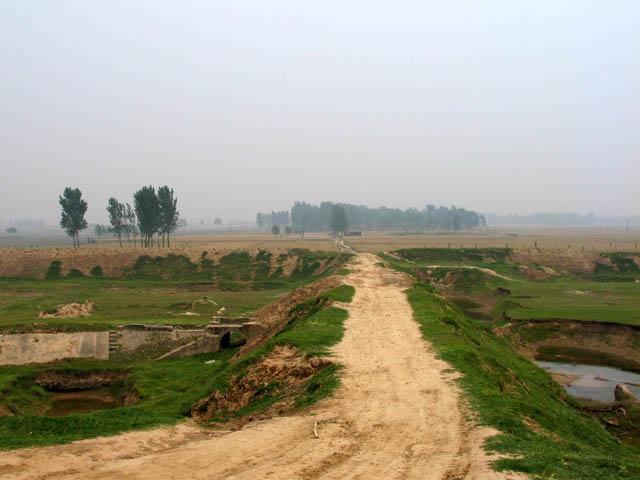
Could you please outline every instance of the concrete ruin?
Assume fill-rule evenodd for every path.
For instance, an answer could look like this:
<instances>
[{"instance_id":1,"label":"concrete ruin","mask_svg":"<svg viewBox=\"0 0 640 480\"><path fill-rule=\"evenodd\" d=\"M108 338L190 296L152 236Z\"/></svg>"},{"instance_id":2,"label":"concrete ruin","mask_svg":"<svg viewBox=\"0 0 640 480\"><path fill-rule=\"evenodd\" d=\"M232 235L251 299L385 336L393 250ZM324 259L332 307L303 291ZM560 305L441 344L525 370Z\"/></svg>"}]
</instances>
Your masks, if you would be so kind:
<instances>
[{"instance_id":1,"label":"concrete ruin","mask_svg":"<svg viewBox=\"0 0 640 480\"><path fill-rule=\"evenodd\" d=\"M163 359L184 357L198 354L215 352L221 349L230 347L232 333L236 332L247 341L265 330L262 324L249 317L213 317L211 322L204 328L185 329L164 325L131 324L119 326L116 330L96 332L56 333L33 333L0 335L0 365L14 365L34 363L43 363L72 358L93 358L102 360L129 357Z\"/></svg>"},{"instance_id":2,"label":"concrete ruin","mask_svg":"<svg viewBox=\"0 0 640 480\"><path fill-rule=\"evenodd\" d=\"M43 363L70 358L94 358L104 360L109 359L109 332L75 332L73 333L46 333L6 334L0 335L0 365L17 365L33 363Z\"/></svg>"}]
</instances>

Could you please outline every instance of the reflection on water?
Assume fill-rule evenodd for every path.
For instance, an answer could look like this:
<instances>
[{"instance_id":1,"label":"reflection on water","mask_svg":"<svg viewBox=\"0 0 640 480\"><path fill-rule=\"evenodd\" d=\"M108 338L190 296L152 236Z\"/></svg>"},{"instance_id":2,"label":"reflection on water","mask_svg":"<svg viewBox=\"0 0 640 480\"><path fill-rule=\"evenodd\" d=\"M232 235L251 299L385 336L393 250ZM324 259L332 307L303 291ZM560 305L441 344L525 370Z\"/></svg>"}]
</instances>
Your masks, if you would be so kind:
<instances>
[{"instance_id":1,"label":"reflection on water","mask_svg":"<svg viewBox=\"0 0 640 480\"><path fill-rule=\"evenodd\" d=\"M569 384L564 388L573 396L580 398L605 402L614 402L614 389L617 384L625 384L636 397L640 399L640 374L630 372L610 367L567 363L543 361L536 361L539 366L551 372L570 376Z\"/></svg>"}]
</instances>

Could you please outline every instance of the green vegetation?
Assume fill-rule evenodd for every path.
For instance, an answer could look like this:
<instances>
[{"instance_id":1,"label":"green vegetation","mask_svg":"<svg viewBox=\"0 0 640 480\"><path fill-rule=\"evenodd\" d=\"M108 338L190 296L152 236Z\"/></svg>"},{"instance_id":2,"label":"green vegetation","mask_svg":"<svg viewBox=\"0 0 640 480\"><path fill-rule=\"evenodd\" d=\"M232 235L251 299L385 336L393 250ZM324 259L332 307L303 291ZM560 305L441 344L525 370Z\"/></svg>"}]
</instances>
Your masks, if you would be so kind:
<instances>
[{"instance_id":1,"label":"green vegetation","mask_svg":"<svg viewBox=\"0 0 640 480\"><path fill-rule=\"evenodd\" d=\"M496 282L511 290L510 300L504 300L503 310L508 317L519 320L537 320L554 319L585 320L635 325L640 325L640 284L627 282L605 282L589 281L567 277L560 277L542 281Z\"/></svg>"},{"instance_id":2,"label":"green vegetation","mask_svg":"<svg viewBox=\"0 0 640 480\"><path fill-rule=\"evenodd\" d=\"M88 206L87 202L83 199L81 191L77 188L74 189L67 187L59 198L59 203L62 209L61 216L60 225L73 240L75 249L80 247L79 232L87 228L88 225L85 216Z\"/></svg>"},{"instance_id":3,"label":"green vegetation","mask_svg":"<svg viewBox=\"0 0 640 480\"><path fill-rule=\"evenodd\" d=\"M305 283L333 273L349 256L341 254L292 250L273 259L271 253L262 250L255 257L246 252L233 252L214 262L204 254L199 263L194 263L187 256L171 255L163 257L140 256L125 278L105 278L100 266L93 267L88 277L78 270L72 270L63 279L61 263L57 260L51 263L45 280L0 278L0 329L27 329L45 326L67 330L104 330L116 325L128 323L143 323L185 325L206 324L210 315L215 314L219 308L225 307L225 314L235 316L254 311L285 293ZM89 317L66 319L38 319L40 311L51 311L61 304L80 303L88 300L96 304L95 312ZM192 304L206 295L219 305ZM201 316L184 316L186 312L197 312Z\"/></svg>"},{"instance_id":4,"label":"green vegetation","mask_svg":"<svg viewBox=\"0 0 640 480\"><path fill-rule=\"evenodd\" d=\"M331 208L330 218L329 221L329 225L334 234L341 236L348 230L349 224L346 211L342 206L338 205L333 205Z\"/></svg>"},{"instance_id":5,"label":"green vegetation","mask_svg":"<svg viewBox=\"0 0 640 480\"><path fill-rule=\"evenodd\" d=\"M2 391L2 405L18 415L0 417L0 448L4 449L60 443L102 435L112 435L123 431L174 423L188 415L194 402L211 392L216 377L225 367L233 351L226 350L217 353L161 362L151 360L134 362L126 362L77 360L65 362L55 366L22 366L0 367L0 387ZM52 370L66 372L110 370L108 371L126 370L130 372L126 382L128 388L136 392L139 400L135 405L61 417L53 417L34 415L48 404L50 394L33 384L33 378L38 372ZM215 360L214 364L206 364L206 360Z\"/></svg>"},{"instance_id":6,"label":"green vegetation","mask_svg":"<svg viewBox=\"0 0 640 480\"><path fill-rule=\"evenodd\" d=\"M61 267L61 261L52 261L49 266L45 274L45 279L50 280L56 280L62 278Z\"/></svg>"},{"instance_id":7,"label":"green vegetation","mask_svg":"<svg viewBox=\"0 0 640 480\"><path fill-rule=\"evenodd\" d=\"M457 231L463 229L474 229L486 224L484 217L476 212L462 208L427 205L422 209L410 208L406 210L386 207L372 208L365 206L341 203L323 202L318 206L303 202L296 202L291 209L290 219L294 231L301 233L312 231L323 231L327 230L340 231L335 228L334 219L335 207L342 209L345 213L347 224L341 221L340 229L349 224L358 229L368 230L383 229L395 229L419 231ZM288 220L290 214L286 212Z\"/></svg>"},{"instance_id":8,"label":"green vegetation","mask_svg":"<svg viewBox=\"0 0 640 480\"><path fill-rule=\"evenodd\" d=\"M468 315L474 316L479 308L486 307L492 319L499 320L505 317L512 320L571 320L605 322L633 325L640 325L640 283L631 280L640 279L640 270L630 254L618 253L602 255L611 261L612 265L598 264L593 273L572 274L567 272L544 273L543 269L532 266L525 267L541 275L539 279L530 279L519 266L509 259L510 251L505 249L435 249L406 249L395 252L398 257L387 255L381 257L396 268L446 288L446 295L465 310ZM467 267L476 267L490 270L509 279L500 277L484 271ZM439 265L439 268L428 268L429 265Z\"/></svg>"},{"instance_id":9,"label":"green vegetation","mask_svg":"<svg viewBox=\"0 0 640 480\"><path fill-rule=\"evenodd\" d=\"M0 329L23 329L48 327L66 330L105 330L118 324L135 323L185 325L206 324L212 314L223 305L226 309L225 313L234 316L254 311L288 291L287 287L264 290L243 289L236 291L223 291L216 289L215 285L196 281L190 282L183 281L93 278L83 277L63 280L0 279ZM96 304L95 310L90 317L63 319L38 319L39 312L53 310L60 305L70 303L79 303L89 300ZM220 305L192 305L193 301L207 295ZM185 316L175 315L189 311L197 313L203 316Z\"/></svg>"},{"instance_id":10,"label":"green vegetation","mask_svg":"<svg viewBox=\"0 0 640 480\"><path fill-rule=\"evenodd\" d=\"M297 348L300 353L310 356L325 356L329 354L329 348L341 341L344 331L343 325L348 315L346 310L328 305L333 300L346 302L352 299L355 289L347 285L343 285L296 306L291 312L302 312L302 316L293 315L294 320L285 329L262 346L242 358L239 362L231 364L218 378L216 389L224 392L229 388L231 379L243 377L250 367L271 353L276 346L289 345ZM340 366L336 364L328 364L307 380L302 394L295 399L295 406L301 408L307 406L327 396L340 385L338 374ZM235 416L240 416L264 410L274 403L282 399L283 395L274 384L270 388L258 391L249 406L235 413L221 412L212 422L223 421Z\"/></svg>"},{"instance_id":11,"label":"green vegetation","mask_svg":"<svg viewBox=\"0 0 640 480\"><path fill-rule=\"evenodd\" d=\"M497 428L501 433L489 441L488 448L513 456L496 461L497 469L521 471L536 476L561 479L634 479L640 477L640 451L617 442L597 421L575 409L572 399L567 397L562 388L552 380L548 373L513 352L505 340L495 337L487 327L470 319L436 295L430 285L418 284L408 290L408 297L424 335L433 345L439 356L464 375L459 381L481 423Z\"/></svg>"},{"instance_id":12,"label":"green vegetation","mask_svg":"<svg viewBox=\"0 0 640 480\"><path fill-rule=\"evenodd\" d=\"M621 425L615 433L621 437L623 433L631 438L630 444L622 444L593 417L607 418L615 415L607 408L592 411L565 393L564 389L552 379L548 373L514 352L508 338L498 338L491 329L496 325L515 320L588 320L640 325L640 284L627 281L637 274L637 265L625 254L613 254L592 272L571 273L546 269L538 265L528 265L524 268L512 261L507 249L409 249L382 256L387 263L416 277L418 281L407 293L424 336L433 344L440 357L464 375L458 380L481 423L497 428L502 433L488 441L489 449L511 455L496 462L497 469L521 471L536 477L566 479L609 479L640 478L640 451L633 447L633 432L637 430L637 411L631 407L628 416L617 420ZM524 342L537 341L535 337L558 333L541 324L539 328L519 330ZM561 349L553 347L553 354L557 355Z\"/></svg>"},{"instance_id":13,"label":"green vegetation","mask_svg":"<svg viewBox=\"0 0 640 480\"><path fill-rule=\"evenodd\" d=\"M188 416L197 401L217 389L223 391L228 388L231 380L245 374L248 368L273 350L276 345L292 345L306 355L325 355L328 349L342 338L344 321L347 315L345 310L328 306L329 300L349 301L353 295L353 287L341 286L297 307L306 313L290 323L285 330L238 362L228 362L236 350L224 350L218 353L164 361L101 361L75 360L53 365L6 366L0 368L0 406L16 415L0 417L0 449L6 449L66 442L101 435L110 435L129 430L174 423ZM63 417L53 417L34 415L45 410L50 401L50 393L32 382L38 372L63 372L128 371L124 388L137 397L138 401L134 405L82 414L73 414ZM326 396L339 385L338 366L331 364L322 368L305 383L301 394L295 398L295 408L302 408ZM270 396L270 392L278 390L273 386L256 392L249 406L233 414L238 416L262 411L281 398ZM230 418L221 413L220 419Z\"/></svg>"}]
</instances>

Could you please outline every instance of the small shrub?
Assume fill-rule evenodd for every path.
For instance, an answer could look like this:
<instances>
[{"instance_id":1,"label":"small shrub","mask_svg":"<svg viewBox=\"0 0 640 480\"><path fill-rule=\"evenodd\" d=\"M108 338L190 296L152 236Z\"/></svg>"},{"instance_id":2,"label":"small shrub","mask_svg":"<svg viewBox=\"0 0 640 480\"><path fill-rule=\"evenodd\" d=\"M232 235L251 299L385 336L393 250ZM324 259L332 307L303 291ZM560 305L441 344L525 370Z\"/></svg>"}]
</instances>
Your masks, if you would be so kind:
<instances>
[{"instance_id":1,"label":"small shrub","mask_svg":"<svg viewBox=\"0 0 640 480\"><path fill-rule=\"evenodd\" d=\"M57 260L53 260L50 264L45 275L45 279L52 280L62 279L61 262Z\"/></svg>"},{"instance_id":2,"label":"small shrub","mask_svg":"<svg viewBox=\"0 0 640 480\"><path fill-rule=\"evenodd\" d=\"M102 267L99 265L95 265L90 271L90 275L93 277L103 277L104 275Z\"/></svg>"},{"instance_id":3,"label":"small shrub","mask_svg":"<svg viewBox=\"0 0 640 480\"><path fill-rule=\"evenodd\" d=\"M65 278L70 279L76 278L80 278L84 276L82 272L78 269L72 268L67 274Z\"/></svg>"}]
</instances>

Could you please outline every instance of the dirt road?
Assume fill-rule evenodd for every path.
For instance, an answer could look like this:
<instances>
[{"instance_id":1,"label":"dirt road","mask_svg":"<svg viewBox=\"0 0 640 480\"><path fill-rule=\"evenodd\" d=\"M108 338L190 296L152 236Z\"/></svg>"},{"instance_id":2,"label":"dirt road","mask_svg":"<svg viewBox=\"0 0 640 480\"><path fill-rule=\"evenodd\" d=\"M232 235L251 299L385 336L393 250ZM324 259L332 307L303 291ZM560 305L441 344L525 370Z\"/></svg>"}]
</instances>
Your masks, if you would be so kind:
<instances>
[{"instance_id":1,"label":"dirt road","mask_svg":"<svg viewBox=\"0 0 640 480\"><path fill-rule=\"evenodd\" d=\"M491 432L466 426L459 391L445 371L448 365L437 359L421 336L403 291L406 280L403 275L381 268L373 255L360 254L347 279L356 289L354 301L346 307L349 311L344 340L334 349L337 360L344 364L342 386L332 398L322 402L306 414L256 422L239 431L215 433L186 424L173 427L78 442L68 445L0 453L0 470L3 479L68 478L97 479L125 478L130 479L406 479L495 479L516 477L491 472L480 443ZM318 439L313 435L317 425Z\"/></svg>"}]
</instances>

